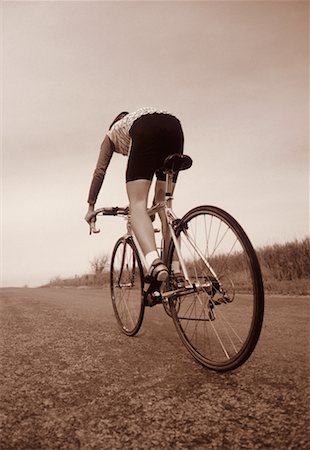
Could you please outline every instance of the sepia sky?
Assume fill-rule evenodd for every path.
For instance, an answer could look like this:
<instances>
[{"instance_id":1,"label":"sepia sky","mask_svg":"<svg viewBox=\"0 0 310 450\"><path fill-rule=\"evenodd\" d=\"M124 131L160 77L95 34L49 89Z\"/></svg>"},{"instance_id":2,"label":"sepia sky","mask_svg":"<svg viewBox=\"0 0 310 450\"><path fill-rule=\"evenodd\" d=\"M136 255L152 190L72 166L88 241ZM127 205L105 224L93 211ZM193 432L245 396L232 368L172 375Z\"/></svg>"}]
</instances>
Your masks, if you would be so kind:
<instances>
[{"instance_id":1,"label":"sepia sky","mask_svg":"<svg viewBox=\"0 0 310 450\"><path fill-rule=\"evenodd\" d=\"M233 1L83 2L67 1L25 2L3 1L1 5L2 25L2 106L1 129L2 177L1 286L38 286L57 276L65 277L89 273L92 257L111 252L115 239L124 232L124 221L119 218L100 218L101 234L89 237L87 224L83 219L86 212L88 190L102 140L114 116L123 110L131 111L143 106L153 106L173 112L182 121L185 137L185 152L192 156L194 163L190 170L181 174L175 194L175 211L182 216L189 208L202 204L215 204L230 212L243 225L255 247L304 238L309 231L309 75L308 45L309 2L278 2ZM126 157L114 155L97 206L123 206L127 204L124 179Z\"/></svg>"}]
</instances>

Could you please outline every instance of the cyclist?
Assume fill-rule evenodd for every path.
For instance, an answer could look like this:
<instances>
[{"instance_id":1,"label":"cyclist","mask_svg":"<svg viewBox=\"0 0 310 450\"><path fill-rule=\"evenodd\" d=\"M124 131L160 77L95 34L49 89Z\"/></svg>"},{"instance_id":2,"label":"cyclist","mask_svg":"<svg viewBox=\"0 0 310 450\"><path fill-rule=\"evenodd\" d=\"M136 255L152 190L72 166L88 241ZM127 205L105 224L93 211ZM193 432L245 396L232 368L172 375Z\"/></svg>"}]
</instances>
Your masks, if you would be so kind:
<instances>
[{"instance_id":1,"label":"cyclist","mask_svg":"<svg viewBox=\"0 0 310 450\"><path fill-rule=\"evenodd\" d=\"M156 174L157 182L156 181L154 202L163 201L165 196L165 175L161 168L166 157L175 153L183 154L184 137L182 127L179 120L169 112L147 107L130 113L122 112L113 121L101 145L99 156L89 191L88 201L89 207L85 219L90 224L96 201L110 161L114 152L128 156L128 160L126 172L126 187L129 203L132 229L144 254L150 280L161 282L168 278L168 269L160 258L156 248L154 232L151 220L147 212L147 204L149 191L154 174ZM166 223L164 215L160 213L163 234L167 233ZM174 176L173 189L178 176Z\"/></svg>"}]
</instances>

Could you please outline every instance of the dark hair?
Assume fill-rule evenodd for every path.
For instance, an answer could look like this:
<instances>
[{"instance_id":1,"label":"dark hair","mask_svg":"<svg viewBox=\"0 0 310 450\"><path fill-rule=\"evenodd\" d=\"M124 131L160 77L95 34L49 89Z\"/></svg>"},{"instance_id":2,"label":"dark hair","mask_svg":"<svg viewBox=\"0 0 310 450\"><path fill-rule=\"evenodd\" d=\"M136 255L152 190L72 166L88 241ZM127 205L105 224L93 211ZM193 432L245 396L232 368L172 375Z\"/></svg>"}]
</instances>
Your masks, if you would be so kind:
<instances>
[{"instance_id":1,"label":"dark hair","mask_svg":"<svg viewBox=\"0 0 310 450\"><path fill-rule=\"evenodd\" d=\"M115 123L120 120L124 117L130 113L128 112L124 111L122 112L115 117L115 118L111 124L109 128L109 131Z\"/></svg>"}]
</instances>

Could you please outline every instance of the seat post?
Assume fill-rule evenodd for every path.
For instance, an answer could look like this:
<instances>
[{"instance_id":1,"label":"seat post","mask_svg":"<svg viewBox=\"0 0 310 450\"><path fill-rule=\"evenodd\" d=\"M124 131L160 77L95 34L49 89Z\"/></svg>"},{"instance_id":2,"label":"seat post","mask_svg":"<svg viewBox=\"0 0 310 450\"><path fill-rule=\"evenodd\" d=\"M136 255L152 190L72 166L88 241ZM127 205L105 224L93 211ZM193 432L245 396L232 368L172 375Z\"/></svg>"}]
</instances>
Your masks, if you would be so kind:
<instances>
[{"instance_id":1,"label":"seat post","mask_svg":"<svg viewBox=\"0 0 310 450\"><path fill-rule=\"evenodd\" d=\"M165 197L167 204L167 205L170 209L172 205L172 198L173 180L173 173L174 172L170 171L166 173L166 182Z\"/></svg>"}]
</instances>

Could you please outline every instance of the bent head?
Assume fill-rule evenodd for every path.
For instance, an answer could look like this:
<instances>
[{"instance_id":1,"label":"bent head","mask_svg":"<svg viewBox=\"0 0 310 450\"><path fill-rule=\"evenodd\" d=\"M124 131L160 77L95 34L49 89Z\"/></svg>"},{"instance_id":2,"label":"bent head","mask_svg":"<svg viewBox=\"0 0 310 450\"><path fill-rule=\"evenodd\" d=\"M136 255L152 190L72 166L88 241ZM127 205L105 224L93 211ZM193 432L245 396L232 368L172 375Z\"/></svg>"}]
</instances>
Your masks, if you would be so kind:
<instances>
[{"instance_id":1,"label":"bent head","mask_svg":"<svg viewBox=\"0 0 310 450\"><path fill-rule=\"evenodd\" d=\"M120 120L124 117L129 114L128 112L124 111L117 115L111 124L109 128L109 131L115 123Z\"/></svg>"}]
</instances>

